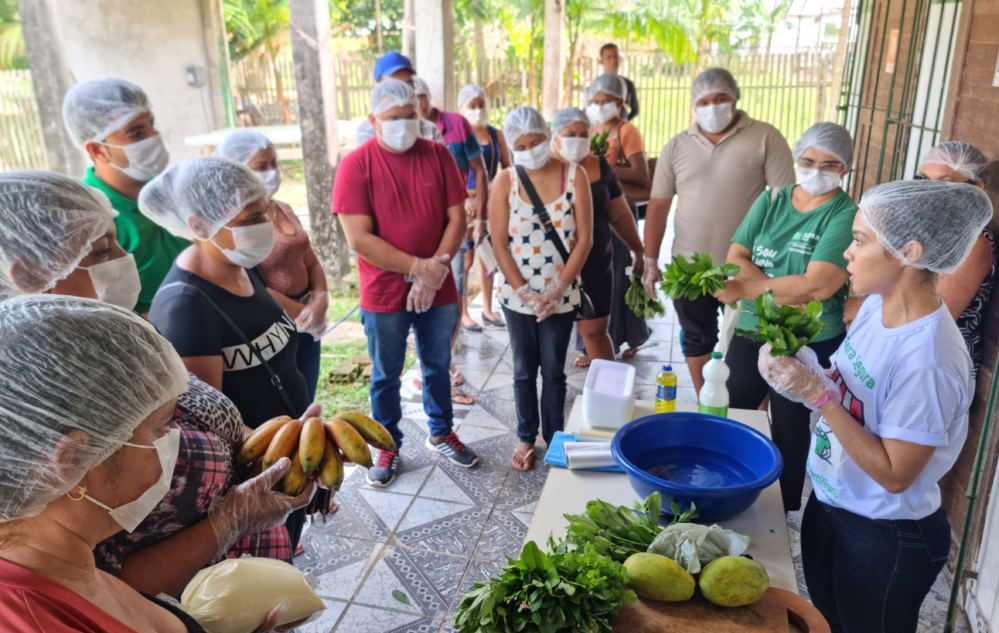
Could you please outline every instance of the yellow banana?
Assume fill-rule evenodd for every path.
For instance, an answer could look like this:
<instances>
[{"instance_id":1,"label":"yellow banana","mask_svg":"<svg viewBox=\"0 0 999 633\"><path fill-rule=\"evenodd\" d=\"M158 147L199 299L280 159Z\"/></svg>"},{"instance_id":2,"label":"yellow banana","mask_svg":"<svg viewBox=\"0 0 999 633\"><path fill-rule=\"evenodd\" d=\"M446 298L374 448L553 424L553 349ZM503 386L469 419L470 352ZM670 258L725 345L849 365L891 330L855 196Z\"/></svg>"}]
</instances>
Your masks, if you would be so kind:
<instances>
[{"instance_id":1,"label":"yellow banana","mask_svg":"<svg viewBox=\"0 0 999 633\"><path fill-rule=\"evenodd\" d=\"M247 464L263 456L277 431L292 419L288 416L280 416L264 423L260 426L242 443L236 460L238 464Z\"/></svg>"},{"instance_id":2,"label":"yellow banana","mask_svg":"<svg viewBox=\"0 0 999 633\"><path fill-rule=\"evenodd\" d=\"M337 419L325 421L324 425L329 435L346 457L353 462L366 468L371 468L373 464L370 451L362 436L347 422Z\"/></svg>"},{"instance_id":3,"label":"yellow banana","mask_svg":"<svg viewBox=\"0 0 999 633\"><path fill-rule=\"evenodd\" d=\"M397 453L398 448L391 435L384 426L365 414L355 411L345 411L337 414L334 418L346 421L358 432L367 443L378 449Z\"/></svg>"},{"instance_id":4,"label":"yellow banana","mask_svg":"<svg viewBox=\"0 0 999 633\"><path fill-rule=\"evenodd\" d=\"M334 492L338 491L344 480L344 466L343 459L338 448L332 440L325 442L323 458L319 468L318 475L320 480L325 487Z\"/></svg>"},{"instance_id":5,"label":"yellow banana","mask_svg":"<svg viewBox=\"0 0 999 633\"><path fill-rule=\"evenodd\" d=\"M322 422L319 418L313 417L305 421L301 433L298 446L298 453L301 465L305 473L311 474L318 468L323 458L326 440L324 427Z\"/></svg>"},{"instance_id":6,"label":"yellow banana","mask_svg":"<svg viewBox=\"0 0 999 633\"><path fill-rule=\"evenodd\" d=\"M293 496L297 496L304 490L310 479L310 476L304 472L298 455L296 452L291 458L292 462L290 468L283 479L283 492L288 495Z\"/></svg>"},{"instance_id":7,"label":"yellow banana","mask_svg":"<svg viewBox=\"0 0 999 633\"><path fill-rule=\"evenodd\" d=\"M296 451L302 428L302 422L298 420L291 420L281 427L274 436L263 458L263 470L267 469L283 457L291 457Z\"/></svg>"}]
</instances>

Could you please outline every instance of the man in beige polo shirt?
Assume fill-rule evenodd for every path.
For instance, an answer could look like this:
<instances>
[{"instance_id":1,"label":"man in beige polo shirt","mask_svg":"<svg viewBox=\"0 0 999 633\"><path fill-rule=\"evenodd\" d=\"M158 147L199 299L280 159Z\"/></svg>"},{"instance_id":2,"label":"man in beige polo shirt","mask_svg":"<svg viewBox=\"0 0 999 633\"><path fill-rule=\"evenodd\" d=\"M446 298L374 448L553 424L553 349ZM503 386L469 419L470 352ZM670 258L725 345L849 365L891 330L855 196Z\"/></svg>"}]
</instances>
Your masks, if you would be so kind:
<instances>
[{"instance_id":1,"label":"man in beige polo shirt","mask_svg":"<svg viewBox=\"0 0 999 633\"><path fill-rule=\"evenodd\" d=\"M652 297L662 277L658 259L673 196L678 196L675 223L675 239L671 253L689 258L695 252L710 253L716 265L724 263L733 235L755 200L766 187L779 188L795 183L794 160L786 139L771 125L751 118L736 106L741 93L734 78L726 69L710 68L699 74L691 87L696 121L688 129L672 138L663 149L657 162L645 223L645 271L642 282ZM712 296L703 296L695 300L679 299L674 304L681 327L681 347L698 394L704 382L702 371L719 339L718 314L723 305Z\"/></svg>"}]
</instances>

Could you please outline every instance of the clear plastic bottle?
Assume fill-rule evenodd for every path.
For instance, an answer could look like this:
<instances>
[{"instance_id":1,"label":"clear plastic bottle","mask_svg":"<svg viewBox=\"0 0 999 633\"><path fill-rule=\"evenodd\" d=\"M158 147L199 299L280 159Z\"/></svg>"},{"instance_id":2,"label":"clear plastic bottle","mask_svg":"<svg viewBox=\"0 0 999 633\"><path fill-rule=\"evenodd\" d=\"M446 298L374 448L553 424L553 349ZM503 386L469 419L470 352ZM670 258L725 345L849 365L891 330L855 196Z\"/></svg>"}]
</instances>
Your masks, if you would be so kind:
<instances>
[{"instance_id":1,"label":"clear plastic bottle","mask_svg":"<svg viewBox=\"0 0 999 633\"><path fill-rule=\"evenodd\" d=\"M655 403L655 413L675 412L676 408L676 397L678 380L677 376L672 370L671 365L663 365L661 370L657 376L657 387Z\"/></svg>"},{"instance_id":2,"label":"clear plastic bottle","mask_svg":"<svg viewBox=\"0 0 999 633\"><path fill-rule=\"evenodd\" d=\"M727 417L729 405L729 393L726 386L726 382L730 374L730 370L722 359L722 354L716 351L712 353L711 360L704 366L703 373L705 381L699 395L698 412L723 417Z\"/></svg>"}]
</instances>

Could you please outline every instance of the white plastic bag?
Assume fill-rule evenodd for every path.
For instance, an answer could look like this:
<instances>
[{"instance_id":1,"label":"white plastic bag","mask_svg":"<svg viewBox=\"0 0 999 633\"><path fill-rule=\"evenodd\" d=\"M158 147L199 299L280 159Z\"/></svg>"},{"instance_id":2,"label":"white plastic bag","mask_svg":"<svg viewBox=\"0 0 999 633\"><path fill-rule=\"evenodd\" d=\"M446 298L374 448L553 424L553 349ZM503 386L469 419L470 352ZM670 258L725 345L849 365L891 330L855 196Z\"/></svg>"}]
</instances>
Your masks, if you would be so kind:
<instances>
[{"instance_id":1,"label":"white plastic bag","mask_svg":"<svg viewBox=\"0 0 999 633\"><path fill-rule=\"evenodd\" d=\"M730 530L724 529L717 525L707 526L690 523L679 523L668 526L655 538L647 551L668 557L682 566L691 574L699 573L702 566L718 558L726 556L740 556L746 551L751 543L750 537L742 535Z\"/></svg>"},{"instance_id":2,"label":"white plastic bag","mask_svg":"<svg viewBox=\"0 0 999 633\"><path fill-rule=\"evenodd\" d=\"M307 618L325 609L325 605L312 589L303 573L286 562L264 558L244 557L224 561L199 572L184 590L180 600L186 612L210 633L251 633L260 627L269 612L284 603L276 624L281 625Z\"/></svg>"}]
</instances>

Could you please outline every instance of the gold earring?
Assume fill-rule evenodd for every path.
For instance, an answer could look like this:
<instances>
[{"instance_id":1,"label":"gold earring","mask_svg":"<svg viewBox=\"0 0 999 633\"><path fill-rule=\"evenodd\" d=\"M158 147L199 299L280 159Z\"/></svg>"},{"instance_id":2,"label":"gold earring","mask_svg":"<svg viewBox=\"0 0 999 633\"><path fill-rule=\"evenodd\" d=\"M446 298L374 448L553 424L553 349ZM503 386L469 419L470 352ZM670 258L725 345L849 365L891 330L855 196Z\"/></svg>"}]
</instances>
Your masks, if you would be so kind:
<instances>
[{"instance_id":1,"label":"gold earring","mask_svg":"<svg viewBox=\"0 0 999 633\"><path fill-rule=\"evenodd\" d=\"M83 486L76 486L80 490L79 497L74 497L71 492L68 492L67 495L71 500L75 501L79 501L85 499L87 487Z\"/></svg>"}]
</instances>

